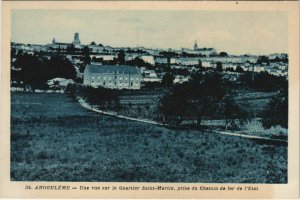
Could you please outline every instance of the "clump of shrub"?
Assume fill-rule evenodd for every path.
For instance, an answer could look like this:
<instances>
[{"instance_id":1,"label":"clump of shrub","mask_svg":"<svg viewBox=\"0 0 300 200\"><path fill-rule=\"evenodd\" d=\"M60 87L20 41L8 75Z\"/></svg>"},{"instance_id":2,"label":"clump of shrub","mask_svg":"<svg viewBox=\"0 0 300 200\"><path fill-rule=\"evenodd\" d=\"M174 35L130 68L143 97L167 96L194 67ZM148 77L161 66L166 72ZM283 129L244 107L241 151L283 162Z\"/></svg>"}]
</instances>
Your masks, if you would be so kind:
<instances>
[{"instance_id":1,"label":"clump of shrub","mask_svg":"<svg viewBox=\"0 0 300 200\"><path fill-rule=\"evenodd\" d=\"M288 129L285 128L279 125L275 125L277 126L272 126L271 128L266 130L266 133L271 135L274 134L272 135L287 137L288 135Z\"/></svg>"},{"instance_id":2,"label":"clump of shrub","mask_svg":"<svg viewBox=\"0 0 300 200\"><path fill-rule=\"evenodd\" d=\"M264 132L265 130L262 124L262 122L256 119L252 119L248 121L241 125L239 128L250 134L254 134Z\"/></svg>"},{"instance_id":3,"label":"clump of shrub","mask_svg":"<svg viewBox=\"0 0 300 200\"><path fill-rule=\"evenodd\" d=\"M287 137L288 133L288 129L285 128L279 125L273 126L272 127L268 129L264 128L263 124L260 120L256 119L252 119L243 124L239 126L239 129L243 131L244 133L252 135L265 136L270 136L268 137L277 136Z\"/></svg>"}]
</instances>

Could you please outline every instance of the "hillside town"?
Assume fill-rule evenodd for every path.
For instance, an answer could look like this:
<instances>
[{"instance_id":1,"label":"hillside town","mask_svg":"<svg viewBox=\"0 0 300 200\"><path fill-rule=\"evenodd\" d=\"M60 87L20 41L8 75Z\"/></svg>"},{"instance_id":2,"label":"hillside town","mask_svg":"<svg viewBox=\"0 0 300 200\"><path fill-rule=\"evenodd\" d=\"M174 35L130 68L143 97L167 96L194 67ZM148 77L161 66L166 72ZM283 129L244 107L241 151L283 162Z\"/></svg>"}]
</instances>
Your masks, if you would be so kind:
<instances>
[{"instance_id":1,"label":"hillside town","mask_svg":"<svg viewBox=\"0 0 300 200\"><path fill-rule=\"evenodd\" d=\"M75 33L72 42L67 43L59 42L54 38L51 43L45 45L33 44L24 44L11 42L11 64L12 76L11 83L20 87L26 87L22 85L24 80L19 79L12 74L18 74L21 68L16 61L19 54L32 55L37 55L41 58L45 58L49 60L51 57L59 55L64 57L72 63L76 70L76 75L78 82L97 85L95 81L101 81L95 75L85 73L90 70L85 70L87 65L109 68L113 65L127 65L127 68L132 68L137 69L138 76L137 81L139 82L134 89L139 89L143 86L149 83L153 84L162 82L165 75L171 73L173 77L173 84L187 82L191 77L191 73L198 71L200 66L204 70L214 69L219 66L229 81L238 82L242 73L249 72L255 73L265 72L271 75L288 78L288 55L284 53L276 53L268 55L230 55L226 52L222 51L220 52L213 48L201 47L196 40L192 48L171 49L147 48L139 46L135 47L113 47L93 42L85 45L81 43L79 33ZM103 87L123 89L132 87L119 86L111 84L105 84L103 78L102 85ZM104 73L120 74L124 74L124 71L110 70ZM89 76L96 80L86 82L84 76ZM105 71L100 70L102 74ZM133 70L124 70L128 72ZM54 77L58 79L63 77ZM119 84L122 80L118 80Z\"/></svg>"},{"instance_id":2,"label":"hillside town","mask_svg":"<svg viewBox=\"0 0 300 200\"><path fill-rule=\"evenodd\" d=\"M290 137L288 112L289 92L289 55L287 51L287 34L275 31L286 27L273 18L279 15L276 11L267 23L261 21L267 12L242 15L235 12L232 17L227 18L230 12L204 12L162 11L127 11L122 14L119 10L106 12L97 10L76 11L57 10L49 12L41 9L34 19L31 14L20 10L11 18L16 21L12 30L10 58L10 103L10 142L11 162L10 173L11 181L129 182L198 183L288 183L288 145ZM48 15L52 19L52 15L58 15L58 20L77 19L72 26L64 23L59 26L49 26ZM266 35L251 36L256 26L275 35L273 40ZM25 25L24 16L32 27ZM178 23L175 16L182 16ZM44 15L46 20L40 20ZM216 20L210 20L215 16Z\"/></svg>"}]
</instances>

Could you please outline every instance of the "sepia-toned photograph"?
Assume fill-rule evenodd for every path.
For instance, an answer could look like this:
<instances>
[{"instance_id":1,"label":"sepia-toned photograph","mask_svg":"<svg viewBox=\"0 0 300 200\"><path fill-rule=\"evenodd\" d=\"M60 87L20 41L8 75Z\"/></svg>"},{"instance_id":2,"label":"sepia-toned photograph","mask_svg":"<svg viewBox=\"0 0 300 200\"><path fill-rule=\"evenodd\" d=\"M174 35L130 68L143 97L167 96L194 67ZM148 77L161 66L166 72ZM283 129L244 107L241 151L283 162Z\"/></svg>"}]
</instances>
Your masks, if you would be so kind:
<instances>
[{"instance_id":1,"label":"sepia-toned photograph","mask_svg":"<svg viewBox=\"0 0 300 200\"><path fill-rule=\"evenodd\" d=\"M9 50L9 114L9 182L15 182L123 183L173 183L202 184L249 184L248 190L256 191L260 189L252 184L276 184L283 185L289 183L289 149L291 133L290 126L289 108L291 61L289 12L272 10L160 9L88 9L44 8L29 9L10 9ZM140 187L143 191L181 190L160 184ZM138 190L133 187L121 186L117 190ZM205 185L202 190L220 190L212 186ZM33 189L26 185L25 189Z\"/></svg>"}]
</instances>

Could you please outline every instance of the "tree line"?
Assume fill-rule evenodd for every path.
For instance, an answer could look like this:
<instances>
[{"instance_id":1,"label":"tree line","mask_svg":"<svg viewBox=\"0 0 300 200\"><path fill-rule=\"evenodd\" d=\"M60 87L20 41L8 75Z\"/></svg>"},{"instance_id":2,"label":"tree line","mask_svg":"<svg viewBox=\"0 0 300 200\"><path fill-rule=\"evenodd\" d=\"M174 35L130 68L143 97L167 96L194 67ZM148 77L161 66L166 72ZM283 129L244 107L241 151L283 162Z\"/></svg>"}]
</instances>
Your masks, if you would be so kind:
<instances>
[{"instance_id":1,"label":"tree line","mask_svg":"<svg viewBox=\"0 0 300 200\"><path fill-rule=\"evenodd\" d=\"M63 78L76 80L76 73L75 69L73 65L69 60L64 57L60 56L54 56L49 59L35 55L20 54L16 56L16 60L13 64L15 68L20 69L17 71L12 71L11 76L11 80L15 80L17 82L22 82L26 85L30 85L33 89L37 89L44 88L48 80L59 77Z\"/></svg>"},{"instance_id":2,"label":"tree line","mask_svg":"<svg viewBox=\"0 0 300 200\"><path fill-rule=\"evenodd\" d=\"M87 102L93 107L93 106L98 108L102 110L107 109L118 111L121 107L120 103L119 102L119 94L118 90L116 90L100 87L95 88L90 86L87 86L79 84L68 84L66 88L66 94L75 101L76 101L80 98L84 99Z\"/></svg>"},{"instance_id":3,"label":"tree line","mask_svg":"<svg viewBox=\"0 0 300 200\"><path fill-rule=\"evenodd\" d=\"M238 119L242 122L254 117L249 111L240 105L234 100L232 90L233 88L222 77L222 73L218 72L218 69L204 74L200 73L195 73L192 77L190 81L179 85L175 85L169 89L169 92L162 98L158 109L159 113L159 120L172 126L181 126L182 122L190 121L194 125L198 127L202 127L202 119L225 119L226 123L226 126L234 126L234 119ZM262 117L262 122L265 127L270 127L274 125L280 125L287 128L288 120L288 91L287 81L286 84L281 84L277 85L278 94L274 96L265 108Z\"/></svg>"},{"instance_id":4,"label":"tree line","mask_svg":"<svg viewBox=\"0 0 300 200\"><path fill-rule=\"evenodd\" d=\"M219 118L225 115L228 119L233 118L237 115L240 110L238 106L234 101L227 90L226 91L225 84L223 82L221 74L215 71L212 71L203 75L200 73L194 74L191 81L172 87L170 90L162 99L159 106L159 111L162 115L162 121L169 124L174 125L179 125L186 120L195 121L197 126L200 127L203 119L210 119L219 117Z\"/></svg>"},{"instance_id":5,"label":"tree line","mask_svg":"<svg viewBox=\"0 0 300 200\"><path fill-rule=\"evenodd\" d=\"M284 77L280 77L273 75L270 74L266 72L255 73L251 72L245 72L241 75L240 79L241 83L246 86L250 88L255 89L261 91L268 92L273 91L277 91L281 89L286 87L288 83L287 79Z\"/></svg>"}]
</instances>

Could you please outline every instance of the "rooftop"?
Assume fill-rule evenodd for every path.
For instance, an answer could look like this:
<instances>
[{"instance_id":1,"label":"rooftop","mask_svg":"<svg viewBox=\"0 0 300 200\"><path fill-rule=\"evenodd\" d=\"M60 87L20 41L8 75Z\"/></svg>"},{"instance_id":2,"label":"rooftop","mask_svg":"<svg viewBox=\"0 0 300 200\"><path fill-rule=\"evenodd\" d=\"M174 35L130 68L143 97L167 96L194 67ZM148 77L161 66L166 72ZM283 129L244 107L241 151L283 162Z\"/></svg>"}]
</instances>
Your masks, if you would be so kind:
<instances>
[{"instance_id":1,"label":"rooftop","mask_svg":"<svg viewBox=\"0 0 300 200\"><path fill-rule=\"evenodd\" d=\"M55 42L55 45L70 45L70 43L65 43L59 42Z\"/></svg>"},{"instance_id":2,"label":"rooftop","mask_svg":"<svg viewBox=\"0 0 300 200\"><path fill-rule=\"evenodd\" d=\"M87 65L85 70L87 70L91 73L105 73L122 74L139 74L139 69L138 71L137 67L130 66L124 65L97 65L93 64L91 65Z\"/></svg>"}]
</instances>

